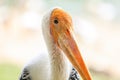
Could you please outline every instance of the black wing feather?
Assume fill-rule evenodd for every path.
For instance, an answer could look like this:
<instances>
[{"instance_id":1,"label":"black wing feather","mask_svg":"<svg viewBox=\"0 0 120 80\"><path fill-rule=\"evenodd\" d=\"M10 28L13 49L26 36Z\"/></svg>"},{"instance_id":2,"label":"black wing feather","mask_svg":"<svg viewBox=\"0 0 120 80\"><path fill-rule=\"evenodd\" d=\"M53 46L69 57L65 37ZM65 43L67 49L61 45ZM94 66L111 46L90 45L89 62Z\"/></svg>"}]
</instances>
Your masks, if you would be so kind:
<instances>
[{"instance_id":1,"label":"black wing feather","mask_svg":"<svg viewBox=\"0 0 120 80\"><path fill-rule=\"evenodd\" d=\"M73 68L72 69L72 70L70 74L69 80L80 80L80 77L77 71Z\"/></svg>"},{"instance_id":2,"label":"black wing feather","mask_svg":"<svg viewBox=\"0 0 120 80\"><path fill-rule=\"evenodd\" d=\"M19 80L31 80L31 78L29 74L29 71L26 69L24 69L22 74L21 75Z\"/></svg>"},{"instance_id":3,"label":"black wing feather","mask_svg":"<svg viewBox=\"0 0 120 80\"><path fill-rule=\"evenodd\" d=\"M24 69L21 75L19 80L32 80L30 76L30 74L28 70L26 69ZM72 70L70 74L69 80L80 80L80 77L76 70L73 68L72 69Z\"/></svg>"}]
</instances>

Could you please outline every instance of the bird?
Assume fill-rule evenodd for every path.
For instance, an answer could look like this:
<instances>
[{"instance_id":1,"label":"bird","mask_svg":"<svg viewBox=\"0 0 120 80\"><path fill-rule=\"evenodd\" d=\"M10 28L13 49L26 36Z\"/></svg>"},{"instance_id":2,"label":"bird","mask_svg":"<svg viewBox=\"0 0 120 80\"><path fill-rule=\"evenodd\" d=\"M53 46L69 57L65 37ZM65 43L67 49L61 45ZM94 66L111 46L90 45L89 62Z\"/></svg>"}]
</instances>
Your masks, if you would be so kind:
<instances>
[{"instance_id":1,"label":"bird","mask_svg":"<svg viewBox=\"0 0 120 80\"><path fill-rule=\"evenodd\" d=\"M44 15L42 21L42 25L41 25L43 37L44 38L48 53L43 53L38 56L25 65L20 75L19 80L80 80L75 77L78 75L80 75L83 80L92 80L92 78L80 52L79 48L77 44L77 41L75 37L73 26L72 18L66 11L61 8L57 7L51 9L45 14Z\"/></svg>"}]
</instances>

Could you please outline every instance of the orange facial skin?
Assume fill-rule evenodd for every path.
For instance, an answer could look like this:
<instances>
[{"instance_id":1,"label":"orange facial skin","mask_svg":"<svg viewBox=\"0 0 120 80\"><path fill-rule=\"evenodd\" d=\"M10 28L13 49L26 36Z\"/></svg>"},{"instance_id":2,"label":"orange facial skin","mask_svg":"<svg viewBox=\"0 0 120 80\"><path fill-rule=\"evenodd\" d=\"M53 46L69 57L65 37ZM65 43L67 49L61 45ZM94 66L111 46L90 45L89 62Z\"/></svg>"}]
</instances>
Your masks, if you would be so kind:
<instances>
[{"instance_id":1,"label":"orange facial skin","mask_svg":"<svg viewBox=\"0 0 120 80\"><path fill-rule=\"evenodd\" d=\"M55 44L57 42L58 36L61 32L62 33L66 32L66 34L69 34L70 27L72 30L72 21L71 16L70 16L65 12L61 9L56 9L58 8L54 9L54 10L51 15L50 20L50 27L51 33L55 40ZM58 22L56 25L54 22L56 19Z\"/></svg>"}]
</instances>

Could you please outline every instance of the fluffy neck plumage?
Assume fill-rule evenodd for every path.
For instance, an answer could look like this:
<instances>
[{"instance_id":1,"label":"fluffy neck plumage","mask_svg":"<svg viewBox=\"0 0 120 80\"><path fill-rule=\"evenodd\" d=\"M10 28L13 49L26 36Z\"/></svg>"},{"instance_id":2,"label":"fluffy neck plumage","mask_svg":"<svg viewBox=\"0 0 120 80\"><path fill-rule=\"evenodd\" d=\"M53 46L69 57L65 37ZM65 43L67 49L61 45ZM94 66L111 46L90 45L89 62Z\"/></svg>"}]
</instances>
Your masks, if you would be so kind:
<instances>
[{"instance_id":1,"label":"fluffy neck plumage","mask_svg":"<svg viewBox=\"0 0 120 80\"><path fill-rule=\"evenodd\" d=\"M50 62L51 74L50 72L51 76L50 74L51 80L68 80L68 79L70 72L70 64L63 52L60 50L62 49L60 49L56 46L52 40L51 40L48 46L49 54L50 58Z\"/></svg>"},{"instance_id":2,"label":"fluffy neck plumage","mask_svg":"<svg viewBox=\"0 0 120 80\"><path fill-rule=\"evenodd\" d=\"M43 33L45 41L45 42L47 46L49 55L50 63L50 80L68 80L71 68L71 64L70 63L64 54L61 49L58 48L58 47L54 42L50 34L49 35L49 30L44 29L43 28ZM45 32L44 33L45 30L47 31Z\"/></svg>"}]
</instances>

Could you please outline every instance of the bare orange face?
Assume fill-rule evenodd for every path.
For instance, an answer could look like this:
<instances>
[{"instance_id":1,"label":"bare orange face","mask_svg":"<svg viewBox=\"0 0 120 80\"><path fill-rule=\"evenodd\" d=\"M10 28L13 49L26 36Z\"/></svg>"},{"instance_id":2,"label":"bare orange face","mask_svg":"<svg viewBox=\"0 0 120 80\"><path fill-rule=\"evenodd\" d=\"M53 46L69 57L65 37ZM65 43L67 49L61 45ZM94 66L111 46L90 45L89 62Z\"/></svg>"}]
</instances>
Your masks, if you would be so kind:
<instances>
[{"instance_id":1,"label":"bare orange face","mask_svg":"<svg viewBox=\"0 0 120 80\"><path fill-rule=\"evenodd\" d=\"M88 71L83 59L80 52L74 37L73 35L74 35L72 26L73 26L72 22L72 18L64 11L61 9L57 8L53 10L51 14L50 21L50 32L52 36L55 43L64 53L69 60L72 64L77 70L83 79L84 80L92 80L91 75L90 77L89 71Z\"/></svg>"},{"instance_id":2,"label":"bare orange face","mask_svg":"<svg viewBox=\"0 0 120 80\"><path fill-rule=\"evenodd\" d=\"M69 34L69 29L72 29L72 21L71 16L70 16L65 12L61 9L56 8L56 9L53 10L50 18L50 28L51 32L50 30L52 36L53 36L55 40L55 44L57 42L58 36L59 34L64 33Z\"/></svg>"}]
</instances>

